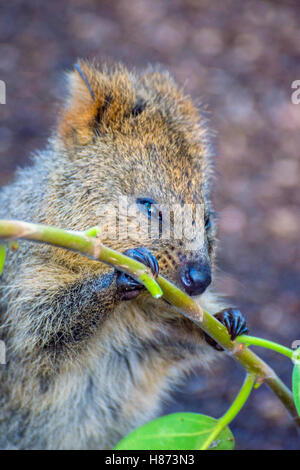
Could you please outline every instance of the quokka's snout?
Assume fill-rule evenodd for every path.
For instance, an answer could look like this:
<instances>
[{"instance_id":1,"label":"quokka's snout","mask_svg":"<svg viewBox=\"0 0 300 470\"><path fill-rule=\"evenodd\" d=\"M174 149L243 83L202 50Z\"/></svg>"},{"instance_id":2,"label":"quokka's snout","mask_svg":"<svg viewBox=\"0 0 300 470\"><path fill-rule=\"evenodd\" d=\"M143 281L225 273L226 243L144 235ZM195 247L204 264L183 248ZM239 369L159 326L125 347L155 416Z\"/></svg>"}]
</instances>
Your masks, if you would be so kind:
<instances>
[{"instance_id":1,"label":"quokka's snout","mask_svg":"<svg viewBox=\"0 0 300 470\"><path fill-rule=\"evenodd\" d=\"M211 283L212 279L211 274L211 269L209 264L205 262L199 261L189 261L184 263L180 271L180 282L184 289L189 295L193 296L202 294L207 288Z\"/></svg>"}]
</instances>

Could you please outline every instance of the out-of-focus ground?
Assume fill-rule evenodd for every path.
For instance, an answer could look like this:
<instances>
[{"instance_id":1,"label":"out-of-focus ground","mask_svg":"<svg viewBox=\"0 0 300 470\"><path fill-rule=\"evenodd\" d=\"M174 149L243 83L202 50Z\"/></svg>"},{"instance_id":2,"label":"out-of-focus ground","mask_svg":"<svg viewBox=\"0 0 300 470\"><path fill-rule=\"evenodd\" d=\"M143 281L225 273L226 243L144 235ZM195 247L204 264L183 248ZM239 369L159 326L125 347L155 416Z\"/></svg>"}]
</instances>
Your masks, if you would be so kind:
<instances>
[{"instance_id":1,"label":"out-of-focus ground","mask_svg":"<svg viewBox=\"0 0 300 470\"><path fill-rule=\"evenodd\" d=\"M7 105L0 105L0 185L10 181L16 166L28 164L31 151L44 146L55 120L57 98L63 89L62 71L71 68L77 57L117 60L140 67L150 62L160 62L169 68L177 79L195 99L200 98L209 105L213 127L217 130L216 142L218 175L214 200L220 217L219 289L247 315L252 334L272 339L288 346L295 340L300 340L300 247L299 243L300 221L300 159L300 106L291 103L291 83L300 78L300 4L296 2L227 0L220 2L208 0L164 0L79 1L62 2L58 0L46 2L16 1L0 3L0 78L7 83ZM264 385L254 393L231 427L236 437L238 449L296 449L300 447L296 432L280 403ZM165 411L185 410L202 412L217 417L226 410L243 380L243 370L228 358L207 375L197 371L174 396L174 401L166 405ZM290 386L291 368L288 360L272 353L259 350Z\"/></svg>"}]
</instances>

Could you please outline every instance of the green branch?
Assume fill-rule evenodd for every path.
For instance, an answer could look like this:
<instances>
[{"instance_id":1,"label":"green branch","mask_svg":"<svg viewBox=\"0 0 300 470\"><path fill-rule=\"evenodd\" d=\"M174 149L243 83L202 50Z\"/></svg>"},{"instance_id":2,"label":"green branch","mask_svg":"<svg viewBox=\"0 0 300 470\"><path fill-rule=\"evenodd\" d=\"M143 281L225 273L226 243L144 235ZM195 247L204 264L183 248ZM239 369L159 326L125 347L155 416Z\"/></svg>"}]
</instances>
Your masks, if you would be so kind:
<instances>
[{"instance_id":1,"label":"green branch","mask_svg":"<svg viewBox=\"0 0 300 470\"><path fill-rule=\"evenodd\" d=\"M154 297L159 297L162 289L164 298L172 304L183 315L197 325L216 341L238 362L245 368L248 373L256 375L260 382L266 382L291 414L296 424L300 427L300 419L296 410L292 394L269 366L254 353L243 345L231 341L226 328L212 315L202 309L187 295L160 275L154 280L149 269L142 264L103 245L97 237L99 232L94 227L85 232L80 232L64 230L39 224L34 224L9 220L0 220L0 238L7 240L20 238L68 249L110 265L130 275L149 289Z\"/></svg>"},{"instance_id":2,"label":"green branch","mask_svg":"<svg viewBox=\"0 0 300 470\"><path fill-rule=\"evenodd\" d=\"M293 359L294 351L291 349L279 344L272 341L261 338L250 336L244 335L242 335L236 338L236 342L245 344L247 346L251 345L256 346L258 346L273 350L281 354L286 356L291 359Z\"/></svg>"},{"instance_id":3,"label":"green branch","mask_svg":"<svg viewBox=\"0 0 300 470\"><path fill-rule=\"evenodd\" d=\"M245 381L233 403L223 416L219 418L215 427L202 446L199 450L207 450L211 444L217 437L224 428L229 425L229 424L241 410L248 398L254 385L256 378L255 374L247 374Z\"/></svg>"},{"instance_id":4,"label":"green branch","mask_svg":"<svg viewBox=\"0 0 300 470\"><path fill-rule=\"evenodd\" d=\"M0 238L8 240L13 239L24 239L47 244L68 249L84 255L90 258L101 261L107 264L118 266L123 271L129 274L146 287L153 297L158 298L162 296L162 291L153 276L149 268L142 264L109 248L104 246L98 238L94 238L99 234L99 229L94 227L84 232L79 232L60 229L40 224L33 224L19 221L7 220L0 220Z\"/></svg>"}]
</instances>

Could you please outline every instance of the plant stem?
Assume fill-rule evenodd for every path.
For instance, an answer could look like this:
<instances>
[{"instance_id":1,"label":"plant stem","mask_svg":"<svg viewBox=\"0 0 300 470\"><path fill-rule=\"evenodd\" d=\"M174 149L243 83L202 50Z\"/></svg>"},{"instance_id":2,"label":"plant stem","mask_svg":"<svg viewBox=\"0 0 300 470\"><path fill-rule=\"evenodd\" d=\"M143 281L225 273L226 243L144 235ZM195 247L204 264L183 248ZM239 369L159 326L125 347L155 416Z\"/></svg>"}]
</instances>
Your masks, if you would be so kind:
<instances>
[{"instance_id":1,"label":"plant stem","mask_svg":"<svg viewBox=\"0 0 300 470\"><path fill-rule=\"evenodd\" d=\"M41 243L46 243L58 247L68 249L110 265L128 274L143 284L151 293L156 298L160 296L162 291L165 299L171 303L179 312L197 325L216 341L237 361L249 372L256 375L262 383L264 380L281 401L290 413L296 425L300 427L300 418L296 410L292 394L269 366L254 353L243 345L231 341L226 328L212 315L205 311L186 294L160 275L154 280L150 271L145 265L134 260L103 245L98 238L89 236L84 232L69 231L43 225L10 220L0 220L0 239L11 239L20 238Z\"/></svg>"},{"instance_id":2,"label":"plant stem","mask_svg":"<svg viewBox=\"0 0 300 470\"><path fill-rule=\"evenodd\" d=\"M254 385L256 377L255 374L247 374L244 382L237 396L232 404L225 414L218 420L215 427L202 446L199 450L207 450L211 444L217 437L220 433L235 417L239 413L241 409L244 405L247 400Z\"/></svg>"},{"instance_id":3,"label":"plant stem","mask_svg":"<svg viewBox=\"0 0 300 470\"><path fill-rule=\"evenodd\" d=\"M269 340L267 340L263 338L254 337L252 336L242 335L236 338L236 342L245 344L246 346L251 345L258 346L273 350L292 359L294 352L293 350L284 346Z\"/></svg>"},{"instance_id":4,"label":"plant stem","mask_svg":"<svg viewBox=\"0 0 300 470\"><path fill-rule=\"evenodd\" d=\"M97 231L96 226L84 232L80 232L64 230L40 224L35 224L11 220L0 220L0 238L8 240L18 238L34 241L68 249L111 265L112 264L117 266L123 271L132 276L146 287L153 297L158 298L162 296L162 291L153 276L149 268L144 265L109 248L102 245L99 239L95 238Z\"/></svg>"},{"instance_id":5,"label":"plant stem","mask_svg":"<svg viewBox=\"0 0 300 470\"><path fill-rule=\"evenodd\" d=\"M212 315L199 307L189 296L165 279L160 276L156 278L164 293L164 298L174 305L184 316L188 318L196 324L216 341L237 361L245 368L248 373L255 373L261 382L265 382L277 396L289 412L296 425L300 428L300 418L295 407L293 396L291 392L279 378L270 366L269 366L253 352L243 345L231 341L226 328Z\"/></svg>"}]
</instances>

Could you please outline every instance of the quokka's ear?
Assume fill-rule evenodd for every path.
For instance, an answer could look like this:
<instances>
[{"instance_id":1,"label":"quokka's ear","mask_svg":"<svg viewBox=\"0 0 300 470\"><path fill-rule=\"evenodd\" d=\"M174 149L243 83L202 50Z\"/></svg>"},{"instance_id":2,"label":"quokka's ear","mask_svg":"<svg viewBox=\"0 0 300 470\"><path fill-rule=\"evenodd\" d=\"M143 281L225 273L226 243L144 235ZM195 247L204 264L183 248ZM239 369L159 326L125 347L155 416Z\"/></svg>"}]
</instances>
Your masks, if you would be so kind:
<instances>
[{"instance_id":1,"label":"quokka's ear","mask_svg":"<svg viewBox=\"0 0 300 470\"><path fill-rule=\"evenodd\" d=\"M69 75L69 96L60 116L59 123L59 132L64 142L68 145L87 145L93 138L95 134L95 129L101 117L101 113L106 109L109 98L107 90L109 85L99 70L94 66L84 61L80 60L75 66L73 71Z\"/></svg>"}]
</instances>

